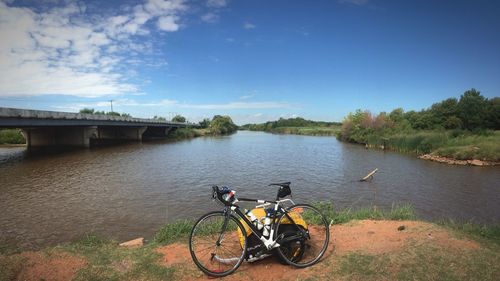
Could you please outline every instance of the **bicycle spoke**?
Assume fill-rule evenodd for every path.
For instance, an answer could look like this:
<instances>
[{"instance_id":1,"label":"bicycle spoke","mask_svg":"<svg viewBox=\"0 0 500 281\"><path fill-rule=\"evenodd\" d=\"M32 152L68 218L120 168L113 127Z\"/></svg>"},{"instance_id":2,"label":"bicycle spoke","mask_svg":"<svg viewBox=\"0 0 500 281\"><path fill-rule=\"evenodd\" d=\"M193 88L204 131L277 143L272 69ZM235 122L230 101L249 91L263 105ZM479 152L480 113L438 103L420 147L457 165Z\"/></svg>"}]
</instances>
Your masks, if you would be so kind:
<instances>
[{"instance_id":1,"label":"bicycle spoke","mask_svg":"<svg viewBox=\"0 0 500 281\"><path fill-rule=\"evenodd\" d=\"M217 212L208 215L197 222L190 237L190 247L192 255L196 265L206 273L212 276L220 277L228 274L235 270L241 263L243 259L245 250L242 247L238 233L244 233L244 229L234 217L227 218L222 212L218 213ZM223 225L225 230L223 232Z\"/></svg>"},{"instance_id":2,"label":"bicycle spoke","mask_svg":"<svg viewBox=\"0 0 500 281\"><path fill-rule=\"evenodd\" d=\"M305 267L313 264L319 260L325 252L328 245L329 238L328 225L321 213L314 208L308 205L298 205L289 209L288 213L291 220L285 215L280 218L280 228L286 233L286 237L293 237L298 233L302 233L301 228L309 233L306 237L293 240L278 248L278 252L282 258L288 263L300 267ZM281 229L278 229L279 234Z\"/></svg>"}]
</instances>

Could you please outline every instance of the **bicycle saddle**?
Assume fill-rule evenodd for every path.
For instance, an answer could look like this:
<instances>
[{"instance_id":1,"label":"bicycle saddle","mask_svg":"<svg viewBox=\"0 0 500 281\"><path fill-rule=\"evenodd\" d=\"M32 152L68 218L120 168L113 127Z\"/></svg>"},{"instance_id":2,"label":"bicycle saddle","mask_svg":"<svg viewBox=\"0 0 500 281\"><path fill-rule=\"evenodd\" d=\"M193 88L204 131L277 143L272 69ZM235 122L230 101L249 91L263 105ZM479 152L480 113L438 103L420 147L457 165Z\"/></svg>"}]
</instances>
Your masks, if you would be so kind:
<instances>
[{"instance_id":1,"label":"bicycle saddle","mask_svg":"<svg viewBox=\"0 0 500 281\"><path fill-rule=\"evenodd\" d=\"M268 185L271 186L279 186L284 188L286 187L290 187L291 182L282 182L280 183L272 183Z\"/></svg>"}]
</instances>

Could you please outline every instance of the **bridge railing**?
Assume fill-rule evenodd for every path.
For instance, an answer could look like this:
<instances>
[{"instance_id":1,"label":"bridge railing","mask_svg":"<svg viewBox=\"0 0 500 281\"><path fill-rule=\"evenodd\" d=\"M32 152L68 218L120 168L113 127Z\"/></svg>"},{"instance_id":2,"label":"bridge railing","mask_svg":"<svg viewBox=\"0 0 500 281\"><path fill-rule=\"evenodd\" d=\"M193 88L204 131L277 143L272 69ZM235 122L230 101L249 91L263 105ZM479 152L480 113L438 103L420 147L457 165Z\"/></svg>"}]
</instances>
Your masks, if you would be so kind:
<instances>
[{"instance_id":1,"label":"bridge railing","mask_svg":"<svg viewBox=\"0 0 500 281\"><path fill-rule=\"evenodd\" d=\"M146 123L151 123L171 125L188 125L195 126L196 124L178 122L166 121L156 119L138 118L121 116L117 116L98 114L87 114L79 113L61 112L53 111L35 110L12 108L8 108L0 107L0 118L12 118L35 119L50 119L83 120L106 121L119 121L123 122Z\"/></svg>"}]
</instances>

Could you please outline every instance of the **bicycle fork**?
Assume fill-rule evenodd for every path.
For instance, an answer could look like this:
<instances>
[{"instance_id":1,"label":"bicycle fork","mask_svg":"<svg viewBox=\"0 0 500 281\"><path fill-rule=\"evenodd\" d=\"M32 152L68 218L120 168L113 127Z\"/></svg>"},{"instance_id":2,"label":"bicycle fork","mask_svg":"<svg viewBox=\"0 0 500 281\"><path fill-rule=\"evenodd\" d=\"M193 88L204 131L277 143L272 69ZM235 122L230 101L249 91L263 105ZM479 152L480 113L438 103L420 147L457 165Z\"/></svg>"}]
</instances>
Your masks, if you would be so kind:
<instances>
[{"instance_id":1,"label":"bicycle fork","mask_svg":"<svg viewBox=\"0 0 500 281\"><path fill-rule=\"evenodd\" d=\"M225 218L222 226L220 234L215 246L214 252L211 253L211 261L215 260L221 263L228 264L233 263L239 261L239 258L235 257L236 258L222 258L218 257L216 252L218 247L220 247L222 242L223 242L224 236L230 217L230 212L225 207L224 212Z\"/></svg>"}]
</instances>

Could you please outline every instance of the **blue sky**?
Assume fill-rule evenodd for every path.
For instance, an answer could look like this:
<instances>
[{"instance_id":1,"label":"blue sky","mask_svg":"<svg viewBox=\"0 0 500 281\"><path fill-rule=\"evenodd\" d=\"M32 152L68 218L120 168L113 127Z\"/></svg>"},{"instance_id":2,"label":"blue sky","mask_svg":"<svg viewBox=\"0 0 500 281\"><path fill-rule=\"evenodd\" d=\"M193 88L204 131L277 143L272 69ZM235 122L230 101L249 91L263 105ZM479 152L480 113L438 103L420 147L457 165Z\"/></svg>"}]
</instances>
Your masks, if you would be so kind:
<instances>
[{"instance_id":1,"label":"blue sky","mask_svg":"<svg viewBox=\"0 0 500 281\"><path fill-rule=\"evenodd\" d=\"M193 122L217 114L228 114L239 124L272 120L282 117L300 116L318 120L339 121L349 112L361 107L376 112L402 107L407 110L424 108L447 97L459 97L464 91L473 87L480 90L487 98L500 95L500 1L403 1L359 0L317 1L153 0L131 1L0 1L0 106L65 111L77 111L85 106L108 111L112 99L115 111L126 112L138 117L183 115Z\"/></svg>"}]
</instances>

